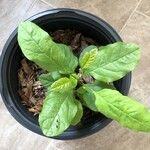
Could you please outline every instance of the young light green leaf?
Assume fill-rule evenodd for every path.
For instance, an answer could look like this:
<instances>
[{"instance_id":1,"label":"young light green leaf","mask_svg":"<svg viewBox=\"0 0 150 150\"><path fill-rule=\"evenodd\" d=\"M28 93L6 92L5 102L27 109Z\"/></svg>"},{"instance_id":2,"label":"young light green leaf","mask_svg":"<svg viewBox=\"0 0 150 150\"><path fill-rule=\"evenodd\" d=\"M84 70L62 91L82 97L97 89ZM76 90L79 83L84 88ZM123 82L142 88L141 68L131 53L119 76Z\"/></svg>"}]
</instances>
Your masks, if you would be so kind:
<instances>
[{"instance_id":1,"label":"young light green leaf","mask_svg":"<svg viewBox=\"0 0 150 150\"><path fill-rule=\"evenodd\" d=\"M92 46L89 46L83 50L83 51L80 56L79 61L80 67L83 69L87 69L91 64L92 66L92 63L95 59L97 55L98 51L98 48L96 46L90 45Z\"/></svg>"},{"instance_id":2,"label":"young light green leaf","mask_svg":"<svg viewBox=\"0 0 150 150\"><path fill-rule=\"evenodd\" d=\"M50 93L49 94L44 101L43 107L41 112L39 115L39 123L44 135L52 137L55 136L59 135L65 131L70 125L77 112L77 106L74 102L73 94L70 92L66 92L62 93L58 92L52 92Z\"/></svg>"},{"instance_id":3,"label":"young light green leaf","mask_svg":"<svg viewBox=\"0 0 150 150\"><path fill-rule=\"evenodd\" d=\"M122 94L115 90L107 89L103 89L105 90L100 90L102 91L95 92L96 100L96 105L99 111L109 118L113 119L120 123L123 126L131 129L137 131L141 131L150 132L150 111L142 104L126 96L123 96Z\"/></svg>"},{"instance_id":4,"label":"young light green leaf","mask_svg":"<svg viewBox=\"0 0 150 150\"><path fill-rule=\"evenodd\" d=\"M83 105L94 111L98 111L97 107L95 105L95 97L94 92L100 91L101 90L105 88L113 88L113 86L105 83L99 82L94 82L96 83L89 84L85 84L78 89L77 92L78 97L80 98Z\"/></svg>"},{"instance_id":5,"label":"young light green leaf","mask_svg":"<svg viewBox=\"0 0 150 150\"><path fill-rule=\"evenodd\" d=\"M52 84L50 88L51 91L58 91L62 92L66 91L71 90L77 86L77 79L73 78L75 77L70 76L70 78L64 77L59 79Z\"/></svg>"},{"instance_id":6,"label":"young light green leaf","mask_svg":"<svg viewBox=\"0 0 150 150\"><path fill-rule=\"evenodd\" d=\"M71 73L73 73L78 64L78 60L77 59L73 54L68 46L62 44L58 44L54 42L47 32L46 32L38 26L35 24L29 21L24 21L26 22L21 23L18 28L18 41L22 51L25 56L30 60L34 62L40 66L42 68L50 72L55 71L59 71L64 74Z\"/></svg>"},{"instance_id":7,"label":"young light green leaf","mask_svg":"<svg viewBox=\"0 0 150 150\"><path fill-rule=\"evenodd\" d=\"M51 86L52 83L62 77L62 75L58 72L50 72L52 73L42 74L40 75L39 78L40 81L45 88L49 88L47 87Z\"/></svg>"},{"instance_id":8,"label":"young light green leaf","mask_svg":"<svg viewBox=\"0 0 150 150\"><path fill-rule=\"evenodd\" d=\"M107 82L111 82L119 79L126 75L129 72L133 70L139 61L140 57L140 53L139 48L137 45L129 43L130 44L128 44L121 42L116 42L116 43L101 47L93 62L86 68L82 68L82 70L85 74L89 74L93 76L96 79L100 81Z\"/></svg>"},{"instance_id":9,"label":"young light green leaf","mask_svg":"<svg viewBox=\"0 0 150 150\"><path fill-rule=\"evenodd\" d=\"M80 102L81 101L75 100L74 102L76 103L77 107L77 112L71 123L71 125L75 125L79 123L83 115L83 108Z\"/></svg>"}]
</instances>

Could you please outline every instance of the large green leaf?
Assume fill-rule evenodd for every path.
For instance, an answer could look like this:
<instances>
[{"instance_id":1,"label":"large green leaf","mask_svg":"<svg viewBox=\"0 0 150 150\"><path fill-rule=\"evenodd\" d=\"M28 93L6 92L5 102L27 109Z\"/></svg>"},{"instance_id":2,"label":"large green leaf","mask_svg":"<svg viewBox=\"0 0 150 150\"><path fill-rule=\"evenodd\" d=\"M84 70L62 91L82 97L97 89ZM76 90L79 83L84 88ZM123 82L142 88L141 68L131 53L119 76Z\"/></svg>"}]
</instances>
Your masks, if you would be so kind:
<instances>
[{"instance_id":1,"label":"large green leaf","mask_svg":"<svg viewBox=\"0 0 150 150\"><path fill-rule=\"evenodd\" d=\"M120 123L123 126L131 129L137 131L141 131L150 132L150 111L142 104L126 96L123 96L122 94L115 90L107 89L103 89L105 90L100 90L102 91L95 92L96 100L96 105L99 111L109 118L113 119Z\"/></svg>"},{"instance_id":2,"label":"large green leaf","mask_svg":"<svg viewBox=\"0 0 150 150\"><path fill-rule=\"evenodd\" d=\"M47 32L46 32L38 26L35 24L29 21L24 21L26 22L21 23L18 28L18 41L22 51L25 56L30 60L34 62L40 66L42 68L49 71L59 71L64 74L71 73L73 73L78 64L78 60L77 59L73 54L68 46L62 44L58 44L54 42Z\"/></svg>"},{"instance_id":3,"label":"large green leaf","mask_svg":"<svg viewBox=\"0 0 150 150\"><path fill-rule=\"evenodd\" d=\"M76 103L77 107L77 112L71 123L71 125L75 125L79 123L83 115L83 108L81 103L79 103L81 102L77 100L73 101Z\"/></svg>"},{"instance_id":4,"label":"large green leaf","mask_svg":"<svg viewBox=\"0 0 150 150\"><path fill-rule=\"evenodd\" d=\"M72 76L69 77L71 78L64 77L59 79L52 84L50 88L51 91L57 91L62 92L71 90L77 86L77 79L76 79Z\"/></svg>"},{"instance_id":5,"label":"large green leaf","mask_svg":"<svg viewBox=\"0 0 150 150\"><path fill-rule=\"evenodd\" d=\"M41 112L39 115L39 123L44 135L52 137L55 136L59 135L62 133L69 127L77 112L77 106L74 101L76 100L73 98L73 94L70 92L66 92L62 93L58 92L51 92L46 98L44 101L43 107Z\"/></svg>"},{"instance_id":6,"label":"large green leaf","mask_svg":"<svg viewBox=\"0 0 150 150\"><path fill-rule=\"evenodd\" d=\"M95 79L105 82L111 82L119 79L126 75L126 74L134 69L140 58L140 53L139 48L137 45L129 43L130 44L128 44L121 42L116 42L116 43L101 47L96 55L95 56L96 51L94 51L95 48L91 49L91 54L88 49L86 53L84 50L84 55L85 57L91 55L91 58L94 54L94 58L91 63L86 63L89 65L85 65L88 67L84 67L81 62L80 64L81 68L84 74L88 74L92 75ZM83 57L82 55L82 60L80 60L80 62L84 61Z\"/></svg>"},{"instance_id":7,"label":"large green leaf","mask_svg":"<svg viewBox=\"0 0 150 150\"><path fill-rule=\"evenodd\" d=\"M42 74L40 75L39 78L40 81L45 88L47 88L51 86L53 82L59 79L59 77L60 79L62 75L58 72L50 72L52 73Z\"/></svg>"},{"instance_id":8,"label":"large green leaf","mask_svg":"<svg viewBox=\"0 0 150 150\"><path fill-rule=\"evenodd\" d=\"M95 96L93 92L96 92L101 90L105 88L113 88L113 86L105 83L99 82L94 82L96 83L89 84L85 84L82 86L77 90L77 94L81 100L82 104L90 109L94 111L98 111L97 107L95 105Z\"/></svg>"}]
</instances>

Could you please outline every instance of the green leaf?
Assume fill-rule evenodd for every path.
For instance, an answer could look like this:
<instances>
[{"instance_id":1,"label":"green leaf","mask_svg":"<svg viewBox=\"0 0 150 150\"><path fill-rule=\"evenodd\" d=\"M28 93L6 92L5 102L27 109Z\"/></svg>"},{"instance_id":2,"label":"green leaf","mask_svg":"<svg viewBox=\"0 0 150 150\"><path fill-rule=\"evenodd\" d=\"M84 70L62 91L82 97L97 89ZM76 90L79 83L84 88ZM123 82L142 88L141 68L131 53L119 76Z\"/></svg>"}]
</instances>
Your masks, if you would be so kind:
<instances>
[{"instance_id":1,"label":"green leaf","mask_svg":"<svg viewBox=\"0 0 150 150\"><path fill-rule=\"evenodd\" d=\"M71 125L75 125L79 123L83 115L83 108L80 102L81 101L75 100L74 102L76 103L77 107L77 112L73 120L72 119Z\"/></svg>"},{"instance_id":2,"label":"green leaf","mask_svg":"<svg viewBox=\"0 0 150 150\"><path fill-rule=\"evenodd\" d=\"M126 75L126 74L134 69L136 65L139 61L140 57L140 53L139 48L137 45L129 43L130 44L128 44L121 42L116 42L116 43L101 47L96 56L93 60L88 67L84 68L85 67L81 68L84 73L84 74L88 74L92 76L96 79L100 81L107 82L111 82L119 79ZM88 51L84 54L85 56L89 54L89 51ZM91 51L93 50L92 48ZM81 67L81 64L80 65Z\"/></svg>"},{"instance_id":3,"label":"green leaf","mask_svg":"<svg viewBox=\"0 0 150 150\"><path fill-rule=\"evenodd\" d=\"M122 94L115 90L107 89L103 89L105 90L100 90L102 91L95 92L96 100L96 105L99 111L109 118L113 119L120 123L123 126L131 129L137 131L142 131L149 132L150 130L150 111L142 104L138 102L133 99L126 96L123 96Z\"/></svg>"},{"instance_id":4,"label":"green leaf","mask_svg":"<svg viewBox=\"0 0 150 150\"><path fill-rule=\"evenodd\" d=\"M29 21L25 21L20 24L18 28L18 41L22 51L25 56L30 60L34 62L42 68L50 72L55 71L59 71L64 74L73 73L78 64L78 60L77 59L73 54L70 48L70 47L67 46L63 44L58 44L54 42L47 32L46 32L38 26L35 24Z\"/></svg>"},{"instance_id":5,"label":"green leaf","mask_svg":"<svg viewBox=\"0 0 150 150\"><path fill-rule=\"evenodd\" d=\"M58 72L50 72L52 73L42 74L40 75L39 78L40 81L45 88L49 88L47 87L51 86L52 83L60 78L61 78L61 74Z\"/></svg>"},{"instance_id":6,"label":"green leaf","mask_svg":"<svg viewBox=\"0 0 150 150\"><path fill-rule=\"evenodd\" d=\"M59 79L52 84L50 88L51 91L57 91L62 92L66 91L71 90L77 86L77 79L73 78L75 77L70 76L70 78L64 77Z\"/></svg>"},{"instance_id":7,"label":"green leaf","mask_svg":"<svg viewBox=\"0 0 150 150\"><path fill-rule=\"evenodd\" d=\"M39 115L39 123L44 135L52 137L55 136L59 135L65 131L70 125L77 112L77 106L74 102L73 94L70 92L58 93L60 92L50 92L44 101L43 107L41 112Z\"/></svg>"},{"instance_id":8,"label":"green leaf","mask_svg":"<svg viewBox=\"0 0 150 150\"><path fill-rule=\"evenodd\" d=\"M87 69L91 64L92 66L92 64L94 61L98 52L98 48L96 46L90 45L92 46L89 46L83 50L80 56L79 61L80 67L83 69Z\"/></svg>"},{"instance_id":9,"label":"green leaf","mask_svg":"<svg viewBox=\"0 0 150 150\"><path fill-rule=\"evenodd\" d=\"M105 88L113 88L113 86L111 85L109 85L105 83L99 82L94 82L96 83L89 84L85 84L77 90L77 94L79 98L80 98L82 103L83 103L83 105L94 111L98 111L97 107L95 105L95 97L94 92L100 91L101 90Z\"/></svg>"}]
</instances>

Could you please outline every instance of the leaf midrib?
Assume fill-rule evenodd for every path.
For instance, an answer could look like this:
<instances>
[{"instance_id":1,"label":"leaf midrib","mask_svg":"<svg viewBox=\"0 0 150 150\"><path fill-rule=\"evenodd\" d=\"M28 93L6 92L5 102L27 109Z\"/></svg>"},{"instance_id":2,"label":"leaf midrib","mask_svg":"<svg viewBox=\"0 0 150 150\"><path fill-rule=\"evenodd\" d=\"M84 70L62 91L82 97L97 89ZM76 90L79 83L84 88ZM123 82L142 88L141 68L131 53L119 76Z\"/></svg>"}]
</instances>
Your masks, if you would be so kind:
<instances>
[{"instance_id":1,"label":"leaf midrib","mask_svg":"<svg viewBox=\"0 0 150 150\"><path fill-rule=\"evenodd\" d=\"M143 126L145 126L147 128L146 124L147 126L147 123L143 123L138 120L135 118L130 116L123 111L117 107L113 105L106 100L104 100L106 103L112 107L112 106L123 113L123 115L124 113L126 117L127 116L132 119L134 120ZM102 97L102 99L103 99L103 98Z\"/></svg>"},{"instance_id":2,"label":"leaf midrib","mask_svg":"<svg viewBox=\"0 0 150 150\"><path fill-rule=\"evenodd\" d=\"M49 124L49 128L47 132L51 131L51 127L53 126L55 125L53 125L57 115L58 115L64 102L65 102L69 95L67 95L65 99L64 99L60 105L59 110L58 108L58 113L56 113L52 120L50 126ZM56 98L55 97L55 95L52 99L51 97L51 100ZM46 120L45 118L43 122L48 119L46 117Z\"/></svg>"},{"instance_id":3,"label":"leaf midrib","mask_svg":"<svg viewBox=\"0 0 150 150\"><path fill-rule=\"evenodd\" d=\"M36 41L24 27L22 25L23 30L26 31L33 41L38 45L38 50L39 48L40 53L44 54L48 59L50 59L51 62L51 59L54 64L57 64L57 67L61 66L63 69L63 71L67 71L66 70L63 65L62 67L62 64L58 64L57 61L56 61L51 57L48 56L50 55L46 55L44 51L43 53L41 50L42 48L38 42L36 42Z\"/></svg>"},{"instance_id":4,"label":"leaf midrib","mask_svg":"<svg viewBox=\"0 0 150 150\"><path fill-rule=\"evenodd\" d=\"M96 68L91 71L94 72L105 66L105 67L116 62L117 61L128 55L137 51L137 50L138 49L134 50L130 52L125 55L123 55L123 56L118 58L114 60L113 59L113 63L112 61L106 64L100 66L100 68Z\"/></svg>"},{"instance_id":5,"label":"leaf midrib","mask_svg":"<svg viewBox=\"0 0 150 150\"><path fill-rule=\"evenodd\" d=\"M82 68L83 70L85 65L86 65L90 58L90 54L88 52L87 56L88 54L88 57L84 63L83 62ZM83 57L83 59L84 59L84 58Z\"/></svg>"},{"instance_id":6,"label":"leaf midrib","mask_svg":"<svg viewBox=\"0 0 150 150\"><path fill-rule=\"evenodd\" d=\"M53 90L57 90L62 89L63 86L65 88L68 84L68 86L71 85L71 81L68 80L70 79L67 79L68 81L63 84L61 84L58 86L54 85L57 86L52 88Z\"/></svg>"}]
</instances>

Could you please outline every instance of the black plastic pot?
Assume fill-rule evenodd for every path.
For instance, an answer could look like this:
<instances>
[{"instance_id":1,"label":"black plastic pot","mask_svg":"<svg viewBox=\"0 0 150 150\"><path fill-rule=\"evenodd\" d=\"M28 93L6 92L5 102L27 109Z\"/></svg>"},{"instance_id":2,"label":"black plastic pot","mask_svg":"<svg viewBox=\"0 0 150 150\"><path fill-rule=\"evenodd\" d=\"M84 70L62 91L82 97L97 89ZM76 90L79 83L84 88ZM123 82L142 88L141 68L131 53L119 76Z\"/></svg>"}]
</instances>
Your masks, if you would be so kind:
<instances>
[{"instance_id":1,"label":"black plastic pot","mask_svg":"<svg viewBox=\"0 0 150 150\"><path fill-rule=\"evenodd\" d=\"M33 116L32 114L27 111L26 107L21 104L21 99L17 92L18 86L17 71L20 66L20 62L22 58L22 54L17 41L17 29L15 29L7 41L4 47L0 60L0 89L3 100L7 108L14 118L21 124L25 127L34 132L38 134L43 135L39 127L38 122L38 118ZM47 31L51 31L59 29L75 29L81 31L85 35L94 39L100 44L104 45L118 41L121 41L121 39L114 29L103 20L95 16L85 12L77 10L71 9L64 9L54 9L45 11L38 14L28 19L29 20L34 22ZM81 138L92 134L98 131L106 126L111 120L100 114L95 116L90 119L81 127L75 126L68 129L61 135L54 138L63 140ZM126 95L128 94L129 89L131 81L131 73L130 73L120 80L114 83L117 89L122 93Z\"/></svg>"}]
</instances>

